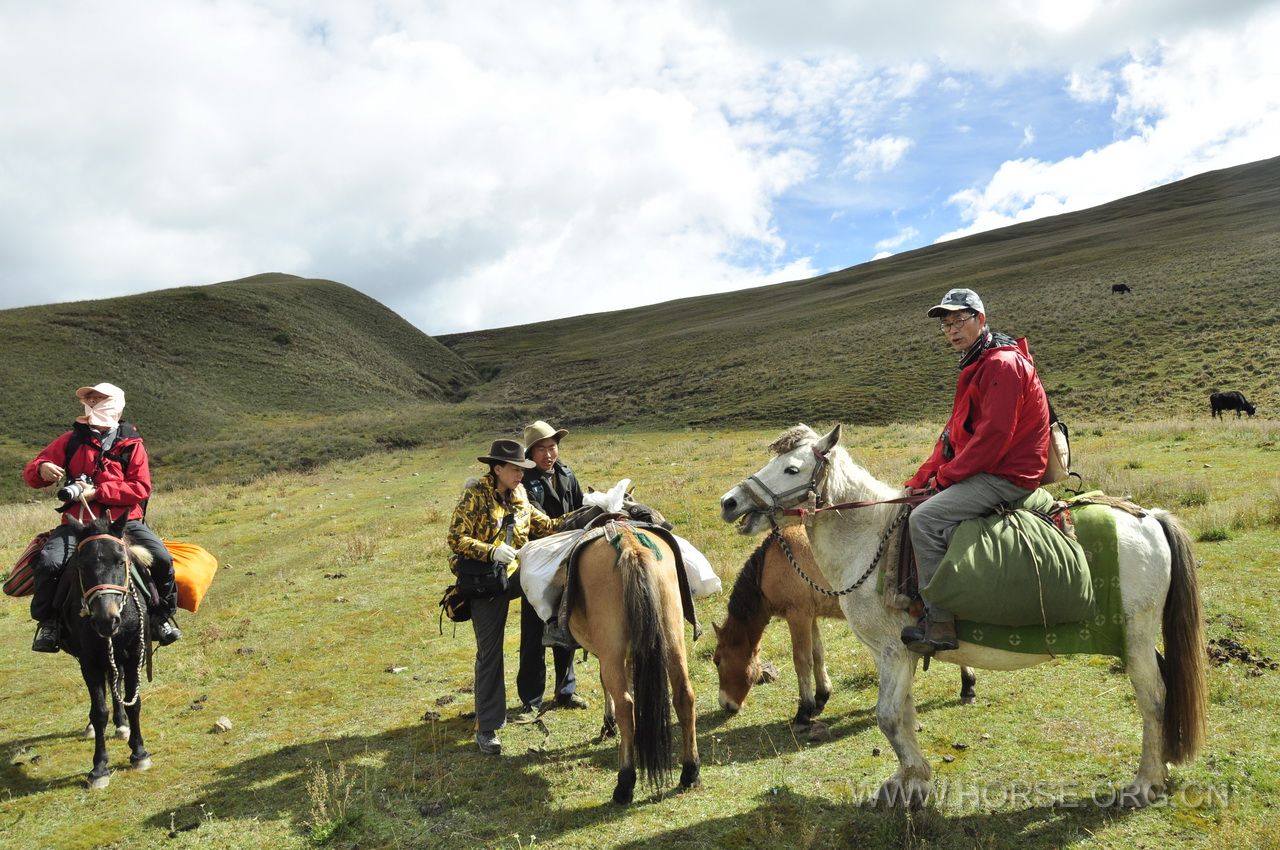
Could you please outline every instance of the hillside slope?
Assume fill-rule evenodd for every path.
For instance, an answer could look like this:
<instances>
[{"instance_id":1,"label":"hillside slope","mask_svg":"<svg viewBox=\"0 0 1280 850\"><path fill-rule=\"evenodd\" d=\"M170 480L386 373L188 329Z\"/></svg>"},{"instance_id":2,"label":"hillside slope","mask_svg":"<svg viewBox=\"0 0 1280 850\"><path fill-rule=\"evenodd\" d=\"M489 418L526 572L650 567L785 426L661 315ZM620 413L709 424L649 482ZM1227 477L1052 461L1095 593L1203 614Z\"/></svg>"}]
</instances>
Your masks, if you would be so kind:
<instances>
[{"instance_id":1,"label":"hillside slope","mask_svg":"<svg viewBox=\"0 0 1280 850\"><path fill-rule=\"evenodd\" d=\"M266 274L231 282L180 288L112 299L76 302L0 311L0 373L6 397L0 408L0 431L7 445L42 445L66 427L77 411L72 392L76 386L108 380L126 389L129 419L140 423L149 442L165 443L247 428L246 419L306 417L462 398L477 379L473 370L453 353L374 300L342 284L278 274Z\"/></svg>"},{"instance_id":2,"label":"hillside slope","mask_svg":"<svg viewBox=\"0 0 1280 850\"><path fill-rule=\"evenodd\" d=\"M944 417L954 382L954 359L926 311L950 286L969 286L983 295L993 328L1028 336L1047 387L1065 416L1152 419L1172 415L1207 415L1207 394L1214 388L1243 390L1270 417L1280 408L1280 298L1280 157L1198 176L1088 210L1047 218L932 246L808 280L531 325L440 337L490 380L472 397L531 405L564 423L774 423L808 419L874 424ZM1110 295L1116 281L1130 284L1133 296Z\"/></svg>"}]
</instances>

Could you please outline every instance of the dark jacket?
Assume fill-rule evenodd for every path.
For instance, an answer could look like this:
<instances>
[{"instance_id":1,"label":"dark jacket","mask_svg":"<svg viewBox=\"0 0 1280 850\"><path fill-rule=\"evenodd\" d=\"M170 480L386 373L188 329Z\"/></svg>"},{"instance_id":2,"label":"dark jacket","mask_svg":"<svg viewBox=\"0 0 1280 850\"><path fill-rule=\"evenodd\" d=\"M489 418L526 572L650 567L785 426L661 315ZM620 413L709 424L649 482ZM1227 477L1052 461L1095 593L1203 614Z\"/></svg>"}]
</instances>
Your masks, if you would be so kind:
<instances>
[{"instance_id":1,"label":"dark jacket","mask_svg":"<svg viewBox=\"0 0 1280 850\"><path fill-rule=\"evenodd\" d=\"M556 518L583 506L583 493L574 473L568 466L557 460L550 472L545 473L536 468L527 471L522 482L530 504L539 508L549 517ZM548 479L555 476L556 493L548 485Z\"/></svg>"},{"instance_id":2,"label":"dark jacket","mask_svg":"<svg viewBox=\"0 0 1280 850\"><path fill-rule=\"evenodd\" d=\"M39 475L39 468L45 461L66 467L66 480L72 480L83 474L93 479L97 493L90 505L95 517L106 509L113 520L126 513L129 520L142 520L143 514L142 503L150 497L151 489L148 456L140 435L132 424L121 421L118 426L117 438L108 451L102 452L99 432L82 423L77 423L45 448L24 468L24 478L29 487L40 488L51 486ZM78 501L62 515L64 524L74 518L82 522L91 521ZM77 435L78 444L68 463L66 451L73 434Z\"/></svg>"}]
</instances>

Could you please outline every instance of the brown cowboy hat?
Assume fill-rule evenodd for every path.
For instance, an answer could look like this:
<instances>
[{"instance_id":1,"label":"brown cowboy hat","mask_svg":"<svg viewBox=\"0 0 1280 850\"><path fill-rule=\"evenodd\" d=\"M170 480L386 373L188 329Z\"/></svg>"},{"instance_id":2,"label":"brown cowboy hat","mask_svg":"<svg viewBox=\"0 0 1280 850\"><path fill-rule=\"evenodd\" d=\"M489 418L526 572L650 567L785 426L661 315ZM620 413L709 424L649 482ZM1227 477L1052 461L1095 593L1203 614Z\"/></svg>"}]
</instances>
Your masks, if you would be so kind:
<instances>
[{"instance_id":1,"label":"brown cowboy hat","mask_svg":"<svg viewBox=\"0 0 1280 850\"><path fill-rule=\"evenodd\" d=\"M490 463L511 464L525 469L529 469L535 466L534 462L526 459L524 446L518 441L506 439L493 440L489 454L477 457L481 463Z\"/></svg>"},{"instance_id":2,"label":"brown cowboy hat","mask_svg":"<svg viewBox=\"0 0 1280 850\"><path fill-rule=\"evenodd\" d=\"M548 438L552 438L558 443L569 432L564 429L555 429L544 420L537 420L524 429L522 442L527 447L532 447L535 443Z\"/></svg>"}]
</instances>

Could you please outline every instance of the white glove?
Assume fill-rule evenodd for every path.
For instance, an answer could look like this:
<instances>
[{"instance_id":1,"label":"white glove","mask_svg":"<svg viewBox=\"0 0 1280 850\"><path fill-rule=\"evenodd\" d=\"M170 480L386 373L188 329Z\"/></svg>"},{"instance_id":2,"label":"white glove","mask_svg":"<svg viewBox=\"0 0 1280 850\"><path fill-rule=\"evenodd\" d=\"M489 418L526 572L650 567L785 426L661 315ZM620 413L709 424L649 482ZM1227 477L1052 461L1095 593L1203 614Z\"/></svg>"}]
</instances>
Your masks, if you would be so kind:
<instances>
[{"instance_id":1,"label":"white glove","mask_svg":"<svg viewBox=\"0 0 1280 850\"><path fill-rule=\"evenodd\" d=\"M516 557L517 553L515 549L506 543L504 543L497 546L492 555L492 560L494 564L509 565Z\"/></svg>"}]
</instances>

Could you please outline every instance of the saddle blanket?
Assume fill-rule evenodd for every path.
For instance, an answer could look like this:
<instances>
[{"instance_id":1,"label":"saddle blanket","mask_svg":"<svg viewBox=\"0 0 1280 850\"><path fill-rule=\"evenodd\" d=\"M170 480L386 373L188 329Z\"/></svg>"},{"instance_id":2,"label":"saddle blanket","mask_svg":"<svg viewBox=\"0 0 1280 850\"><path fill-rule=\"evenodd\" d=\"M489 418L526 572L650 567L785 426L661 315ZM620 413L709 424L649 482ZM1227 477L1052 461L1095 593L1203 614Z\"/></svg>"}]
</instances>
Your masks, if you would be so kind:
<instances>
[{"instance_id":1,"label":"saddle blanket","mask_svg":"<svg viewBox=\"0 0 1280 850\"><path fill-rule=\"evenodd\" d=\"M586 532L578 530L561 532L528 543L519 550L518 557L520 582L525 595L541 619L545 621L553 616L565 583L566 571L561 567L576 543ZM690 591L695 598L711 595L722 591L721 581L704 555L685 539L672 533L679 547L679 553L683 561Z\"/></svg>"}]
</instances>

